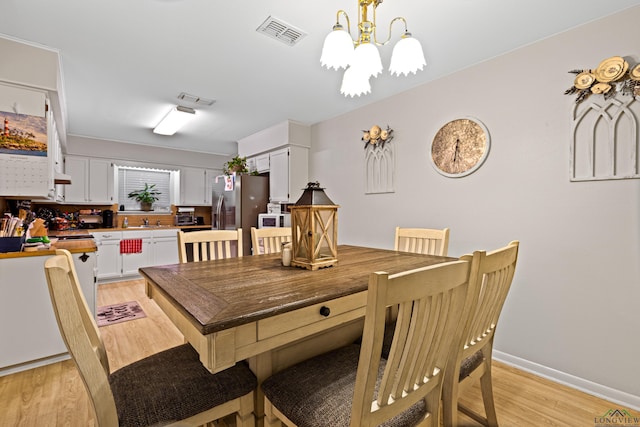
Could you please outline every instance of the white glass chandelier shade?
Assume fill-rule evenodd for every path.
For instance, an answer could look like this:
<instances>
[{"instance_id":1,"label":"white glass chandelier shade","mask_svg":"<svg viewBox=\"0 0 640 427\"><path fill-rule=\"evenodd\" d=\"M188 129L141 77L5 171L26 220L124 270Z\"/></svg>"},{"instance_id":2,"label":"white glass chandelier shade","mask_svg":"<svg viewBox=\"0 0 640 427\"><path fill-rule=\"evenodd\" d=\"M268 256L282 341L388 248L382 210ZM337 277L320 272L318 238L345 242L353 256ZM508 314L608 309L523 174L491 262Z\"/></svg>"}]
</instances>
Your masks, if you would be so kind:
<instances>
[{"instance_id":1,"label":"white glass chandelier shade","mask_svg":"<svg viewBox=\"0 0 640 427\"><path fill-rule=\"evenodd\" d=\"M343 29L341 25L335 25L333 31L329 33L326 37L323 45L322 54L320 59L321 65L329 69L333 68L337 70L341 68L347 68L351 63L354 53L354 43L349 33Z\"/></svg>"},{"instance_id":2,"label":"white glass chandelier shade","mask_svg":"<svg viewBox=\"0 0 640 427\"><path fill-rule=\"evenodd\" d=\"M426 63L421 43L407 32L396 44L393 49L389 68L389 72L393 75L399 76L402 74L406 76L410 73L416 74L418 70L422 70Z\"/></svg>"},{"instance_id":3,"label":"white glass chandelier shade","mask_svg":"<svg viewBox=\"0 0 640 427\"><path fill-rule=\"evenodd\" d=\"M195 116L196 112L194 109L187 107L177 106L172 108L169 112L158 124L153 131L155 133L165 135L173 135L189 121Z\"/></svg>"},{"instance_id":4,"label":"white glass chandelier shade","mask_svg":"<svg viewBox=\"0 0 640 427\"><path fill-rule=\"evenodd\" d=\"M369 80L370 76L363 70L355 66L350 66L344 73L340 92L345 96L353 97L371 93L371 86Z\"/></svg>"},{"instance_id":5,"label":"white glass chandelier shade","mask_svg":"<svg viewBox=\"0 0 640 427\"><path fill-rule=\"evenodd\" d=\"M355 47L352 65L360 69L366 73L368 77L377 77L383 70L380 54L377 47L372 43L362 43Z\"/></svg>"}]
</instances>

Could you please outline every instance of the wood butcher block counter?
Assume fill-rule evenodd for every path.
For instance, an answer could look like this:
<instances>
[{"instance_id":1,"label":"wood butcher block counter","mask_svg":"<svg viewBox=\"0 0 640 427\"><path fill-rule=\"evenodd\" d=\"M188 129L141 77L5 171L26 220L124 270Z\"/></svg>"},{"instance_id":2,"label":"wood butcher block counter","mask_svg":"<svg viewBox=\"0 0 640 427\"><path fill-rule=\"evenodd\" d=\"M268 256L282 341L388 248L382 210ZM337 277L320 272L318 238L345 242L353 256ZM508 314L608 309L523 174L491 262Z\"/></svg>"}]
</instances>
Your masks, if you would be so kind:
<instances>
[{"instance_id":1,"label":"wood butcher block counter","mask_svg":"<svg viewBox=\"0 0 640 427\"><path fill-rule=\"evenodd\" d=\"M44 250L0 253L0 259L39 256L48 256L55 255L55 249L68 249L71 253L94 252L97 250L96 242L92 239L79 239L77 240L60 240L50 245L50 249Z\"/></svg>"}]
</instances>

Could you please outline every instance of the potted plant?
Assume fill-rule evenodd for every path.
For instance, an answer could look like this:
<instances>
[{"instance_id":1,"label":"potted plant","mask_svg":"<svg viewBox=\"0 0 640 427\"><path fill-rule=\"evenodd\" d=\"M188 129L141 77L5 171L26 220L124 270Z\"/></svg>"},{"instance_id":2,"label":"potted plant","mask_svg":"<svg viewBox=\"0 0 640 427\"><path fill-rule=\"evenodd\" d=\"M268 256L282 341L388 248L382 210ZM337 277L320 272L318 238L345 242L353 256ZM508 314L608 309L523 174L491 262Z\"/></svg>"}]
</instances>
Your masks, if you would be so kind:
<instances>
[{"instance_id":1,"label":"potted plant","mask_svg":"<svg viewBox=\"0 0 640 427\"><path fill-rule=\"evenodd\" d=\"M159 199L158 196L162 193L155 188L155 184L149 185L146 182L144 189L133 191L128 194L128 197L140 202L142 211L150 211L153 203Z\"/></svg>"},{"instance_id":2,"label":"potted plant","mask_svg":"<svg viewBox=\"0 0 640 427\"><path fill-rule=\"evenodd\" d=\"M239 175L243 173L248 173L249 171L247 167L247 162L246 157L240 157L237 155L229 161L224 164L224 172L226 175L230 175L234 172Z\"/></svg>"}]
</instances>

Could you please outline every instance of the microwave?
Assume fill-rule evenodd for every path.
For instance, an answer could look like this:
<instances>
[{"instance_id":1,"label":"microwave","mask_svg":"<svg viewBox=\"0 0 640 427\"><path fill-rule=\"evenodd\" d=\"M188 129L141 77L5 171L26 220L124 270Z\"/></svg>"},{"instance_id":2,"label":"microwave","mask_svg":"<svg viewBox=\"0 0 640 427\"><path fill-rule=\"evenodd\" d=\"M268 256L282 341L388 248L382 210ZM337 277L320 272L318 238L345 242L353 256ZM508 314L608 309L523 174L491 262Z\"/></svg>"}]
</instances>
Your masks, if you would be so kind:
<instances>
[{"instance_id":1,"label":"microwave","mask_svg":"<svg viewBox=\"0 0 640 427\"><path fill-rule=\"evenodd\" d=\"M291 227L291 214L287 213L264 213L258 215L258 228L286 227Z\"/></svg>"},{"instance_id":2,"label":"microwave","mask_svg":"<svg viewBox=\"0 0 640 427\"><path fill-rule=\"evenodd\" d=\"M195 225L196 223L195 212L195 208L189 207L178 207L176 214L174 218L174 225L178 226Z\"/></svg>"}]
</instances>

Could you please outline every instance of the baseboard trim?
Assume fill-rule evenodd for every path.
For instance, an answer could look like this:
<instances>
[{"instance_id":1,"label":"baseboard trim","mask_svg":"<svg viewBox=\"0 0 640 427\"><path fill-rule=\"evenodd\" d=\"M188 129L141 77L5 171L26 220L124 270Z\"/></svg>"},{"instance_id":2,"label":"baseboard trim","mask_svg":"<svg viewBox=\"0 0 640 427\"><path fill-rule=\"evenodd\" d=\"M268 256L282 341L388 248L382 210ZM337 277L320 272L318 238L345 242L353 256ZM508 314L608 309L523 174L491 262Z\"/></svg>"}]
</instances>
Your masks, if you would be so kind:
<instances>
[{"instance_id":1,"label":"baseboard trim","mask_svg":"<svg viewBox=\"0 0 640 427\"><path fill-rule=\"evenodd\" d=\"M530 373L567 386L606 400L622 405L629 409L640 410L640 397L577 377L515 356L498 351L494 349L493 354L493 359L506 364Z\"/></svg>"},{"instance_id":2,"label":"baseboard trim","mask_svg":"<svg viewBox=\"0 0 640 427\"><path fill-rule=\"evenodd\" d=\"M47 365L59 362L70 359L71 357L69 353L62 353L60 354L15 365L0 368L0 377L1 377Z\"/></svg>"}]
</instances>

